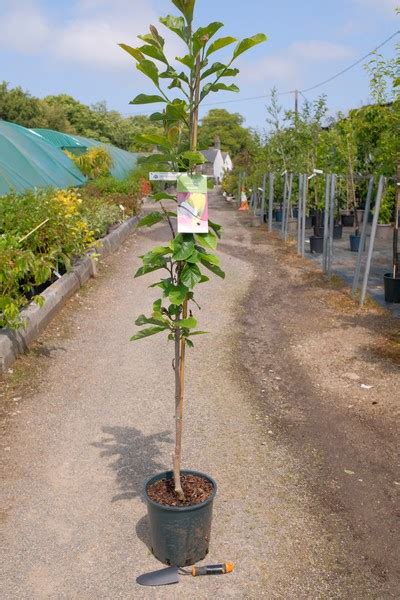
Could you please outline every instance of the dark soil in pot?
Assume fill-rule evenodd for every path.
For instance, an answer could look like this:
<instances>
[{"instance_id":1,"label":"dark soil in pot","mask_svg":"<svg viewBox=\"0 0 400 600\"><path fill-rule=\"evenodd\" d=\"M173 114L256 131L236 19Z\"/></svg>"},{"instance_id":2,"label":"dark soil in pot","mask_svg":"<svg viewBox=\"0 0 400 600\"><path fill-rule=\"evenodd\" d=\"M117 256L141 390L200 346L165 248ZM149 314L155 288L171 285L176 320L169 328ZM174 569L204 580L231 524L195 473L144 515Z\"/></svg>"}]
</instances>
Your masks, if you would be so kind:
<instances>
[{"instance_id":1,"label":"dark soil in pot","mask_svg":"<svg viewBox=\"0 0 400 600\"><path fill-rule=\"evenodd\" d=\"M389 303L400 303L400 278L393 278L392 274L386 273L384 276L384 281L385 301Z\"/></svg>"},{"instance_id":2,"label":"dark soil in pot","mask_svg":"<svg viewBox=\"0 0 400 600\"><path fill-rule=\"evenodd\" d=\"M145 485L145 494L147 505L150 528L151 549L155 557L163 563L172 566L188 566L204 559L208 552L211 530L213 501L217 490L215 481L207 475L194 471L184 470L181 474L183 490L190 502L182 503L173 494L173 475L171 471L161 473L149 479ZM159 502L173 502L174 504L165 504ZM155 501L152 496L160 500Z\"/></svg>"}]
</instances>

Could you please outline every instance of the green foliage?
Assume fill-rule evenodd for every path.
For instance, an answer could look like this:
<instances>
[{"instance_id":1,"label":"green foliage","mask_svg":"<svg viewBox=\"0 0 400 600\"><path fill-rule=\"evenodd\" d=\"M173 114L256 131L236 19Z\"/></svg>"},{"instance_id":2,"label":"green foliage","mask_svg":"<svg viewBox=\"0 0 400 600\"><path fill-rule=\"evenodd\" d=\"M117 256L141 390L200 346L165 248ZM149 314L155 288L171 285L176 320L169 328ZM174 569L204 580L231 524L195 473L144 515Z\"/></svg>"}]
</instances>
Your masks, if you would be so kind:
<instances>
[{"instance_id":1,"label":"green foliage","mask_svg":"<svg viewBox=\"0 0 400 600\"><path fill-rule=\"evenodd\" d=\"M392 182L387 185L386 189L382 198L380 210L379 215L379 224L390 224L394 219L395 198L396 190L395 186Z\"/></svg>"},{"instance_id":2,"label":"green foliage","mask_svg":"<svg viewBox=\"0 0 400 600\"><path fill-rule=\"evenodd\" d=\"M152 81L157 91L155 95L140 94L134 98L133 103L149 104L158 102L163 104L163 111L151 114L150 120L163 125L163 133L140 135L136 137L137 143L153 145L159 150L142 161L147 167L193 173L204 161L203 155L197 151L198 139L198 116L200 103L210 94L221 90L237 92L237 85L223 83L219 79L237 76L238 69L232 67L233 62L247 50L266 40L265 34L258 34L237 43L229 60L225 63L209 63L209 57L219 50L237 42L235 38L227 36L212 40L223 24L218 21L197 29L193 27L195 0L171 0L182 15L160 18L161 23L180 38L186 46L184 55L175 59L184 67L183 71L177 70L169 63L164 51L165 42L155 26L151 25L147 34L138 36L146 44L138 47L119 44L136 62L136 68ZM152 324L131 338L136 340L165 330L169 331L169 339L174 339L177 344L181 338L191 347L194 343L188 339L198 322L186 313L188 301L194 301L194 288L209 279L200 270L204 267L221 277L225 276L219 265L219 259L207 250L216 250L220 229L218 225L210 222L210 233L201 235L177 234L174 228L175 213L164 208L163 201L172 199L157 192L151 197L162 208L144 216L138 226L150 227L158 223L167 221L172 233L172 239L167 247L156 248L142 257L143 265L136 273L136 277L160 270L166 271L166 276L152 286L162 289L162 297L155 303L150 319L142 315L136 322L137 326ZM208 118L219 116L223 125L227 130L234 119L236 126L231 138L232 144L239 129L243 143L246 136L239 116L223 112L212 111ZM203 140L207 135L207 122L203 122ZM241 142L235 139L237 151L241 150Z\"/></svg>"},{"instance_id":3,"label":"green foliage","mask_svg":"<svg viewBox=\"0 0 400 600\"><path fill-rule=\"evenodd\" d=\"M208 113L202 120L199 130L199 147L205 149L213 145L216 135L221 139L221 149L228 152L232 159L242 151L246 150L250 152L254 152L257 146L255 137L252 131L243 127L243 117L237 113L230 113L224 109L211 109Z\"/></svg>"},{"instance_id":4,"label":"green foliage","mask_svg":"<svg viewBox=\"0 0 400 600\"><path fill-rule=\"evenodd\" d=\"M91 147L83 154L79 155L75 155L67 151L66 153L84 175L90 179L94 179L98 177L103 177L109 175L112 164L112 159L106 149L101 147Z\"/></svg>"}]
</instances>

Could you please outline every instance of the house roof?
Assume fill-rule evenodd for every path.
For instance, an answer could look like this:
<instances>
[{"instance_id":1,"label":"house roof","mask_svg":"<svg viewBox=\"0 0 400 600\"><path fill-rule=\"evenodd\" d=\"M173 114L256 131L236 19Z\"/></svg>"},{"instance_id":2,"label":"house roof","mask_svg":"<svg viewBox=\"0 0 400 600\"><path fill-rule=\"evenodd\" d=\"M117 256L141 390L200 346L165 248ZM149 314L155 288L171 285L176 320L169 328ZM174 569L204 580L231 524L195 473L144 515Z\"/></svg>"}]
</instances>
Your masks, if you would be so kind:
<instances>
[{"instance_id":1,"label":"house roof","mask_svg":"<svg viewBox=\"0 0 400 600\"><path fill-rule=\"evenodd\" d=\"M209 148L209 149L200 151L209 163L214 163L215 159L219 151L221 150L213 148Z\"/></svg>"}]
</instances>

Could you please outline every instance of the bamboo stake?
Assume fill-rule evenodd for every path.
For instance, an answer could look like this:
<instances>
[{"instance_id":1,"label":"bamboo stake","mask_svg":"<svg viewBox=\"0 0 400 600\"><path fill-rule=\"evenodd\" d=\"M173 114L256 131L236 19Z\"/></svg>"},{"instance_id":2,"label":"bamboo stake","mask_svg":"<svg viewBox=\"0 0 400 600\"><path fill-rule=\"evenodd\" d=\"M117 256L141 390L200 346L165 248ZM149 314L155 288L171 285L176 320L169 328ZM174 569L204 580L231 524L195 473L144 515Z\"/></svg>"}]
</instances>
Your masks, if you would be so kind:
<instances>
[{"instance_id":1,"label":"bamboo stake","mask_svg":"<svg viewBox=\"0 0 400 600\"><path fill-rule=\"evenodd\" d=\"M398 246L399 224L400 197L400 163L398 163L397 170L396 185L395 208L395 219L393 235L393 278L398 277L399 271L399 263Z\"/></svg>"}]
</instances>

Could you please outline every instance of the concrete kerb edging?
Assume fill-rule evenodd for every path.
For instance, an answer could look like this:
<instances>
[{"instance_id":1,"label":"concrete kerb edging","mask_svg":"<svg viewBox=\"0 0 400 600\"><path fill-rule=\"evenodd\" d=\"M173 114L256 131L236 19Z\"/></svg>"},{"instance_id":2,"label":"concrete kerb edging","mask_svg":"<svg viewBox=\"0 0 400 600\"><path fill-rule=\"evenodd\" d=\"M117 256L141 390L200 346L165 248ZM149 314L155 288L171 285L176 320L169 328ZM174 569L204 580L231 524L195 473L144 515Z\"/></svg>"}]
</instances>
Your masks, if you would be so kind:
<instances>
[{"instance_id":1,"label":"concrete kerb edging","mask_svg":"<svg viewBox=\"0 0 400 600\"><path fill-rule=\"evenodd\" d=\"M38 337L71 296L79 290L90 278L96 274L96 261L91 257L92 251L75 264L71 272L67 273L47 288L41 295L45 301L43 307L39 307L36 303L32 302L21 313L22 318L26 321L26 327L16 331L6 330L0 331L0 372L7 370L16 359L18 355L24 353ZM123 223L115 230L101 240L101 245L95 252L102 257L106 257L118 249L137 225L138 217L132 217Z\"/></svg>"}]
</instances>

